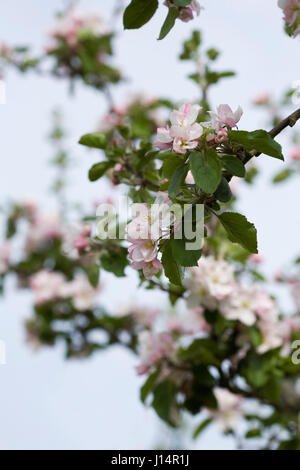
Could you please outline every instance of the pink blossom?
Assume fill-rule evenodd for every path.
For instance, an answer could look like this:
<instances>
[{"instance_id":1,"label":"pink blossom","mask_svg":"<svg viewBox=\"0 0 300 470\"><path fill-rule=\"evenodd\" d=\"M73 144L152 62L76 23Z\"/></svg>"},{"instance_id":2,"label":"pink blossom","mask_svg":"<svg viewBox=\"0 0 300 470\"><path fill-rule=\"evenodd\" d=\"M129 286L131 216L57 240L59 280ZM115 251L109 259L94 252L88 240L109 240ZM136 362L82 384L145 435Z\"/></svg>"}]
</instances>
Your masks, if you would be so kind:
<instances>
[{"instance_id":1,"label":"pink blossom","mask_svg":"<svg viewBox=\"0 0 300 470\"><path fill-rule=\"evenodd\" d=\"M195 184L195 181L193 176L191 172L192 171L188 171L187 175L185 179L185 183L188 184Z\"/></svg>"},{"instance_id":2,"label":"pink blossom","mask_svg":"<svg viewBox=\"0 0 300 470\"><path fill-rule=\"evenodd\" d=\"M248 259L251 262L255 264L261 264L263 261L263 256L260 254L251 254Z\"/></svg>"},{"instance_id":3,"label":"pink blossom","mask_svg":"<svg viewBox=\"0 0 300 470\"><path fill-rule=\"evenodd\" d=\"M62 39L66 41L71 48L77 46L79 33L81 31L86 31L97 36L100 36L107 33L107 29L104 24L101 18L94 14L90 15L84 15L77 12L74 8L70 8L66 13L58 18L54 28L50 31L49 35L56 39Z\"/></svg>"},{"instance_id":4,"label":"pink blossom","mask_svg":"<svg viewBox=\"0 0 300 470\"><path fill-rule=\"evenodd\" d=\"M206 333L210 331L210 325L206 321L203 314L204 310L201 306L193 309L180 316L172 317L168 320L168 327L170 331L179 333L185 335L194 335L200 333Z\"/></svg>"},{"instance_id":5,"label":"pink blossom","mask_svg":"<svg viewBox=\"0 0 300 470\"><path fill-rule=\"evenodd\" d=\"M0 275L4 274L8 269L9 267L10 250L10 246L8 242L5 242L0 245Z\"/></svg>"},{"instance_id":6,"label":"pink blossom","mask_svg":"<svg viewBox=\"0 0 300 470\"><path fill-rule=\"evenodd\" d=\"M217 260L211 256L206 257L202 256L198 262L198 267L188 268L188 275L185 281L185 285L189 291L188 302L191 307L202 305L209 309L216 309L220 301L230 295L235 290L235 282L233 268L224 260Z\"/></svg>"},{"instance_id":7,"label":"pink blossom","mask_svg":"<svg viewBox=\"0 0 300 470\"><path fill-rule=\"evenodd\" d=\"M80 311L89 310L95 308L96 297L101 286L97 286L97 288L92 287L88 280L84 275L78 274L75 279L69 282L63 286L63 296L71 298L73 304L76 309Z\"/></svg>"},{"instance_id":8,"label":"pink blossom","mask_svg":"<svg viewBox=\"0 0 300 470\"><path fill-rule=\"evenodd\" d=\"M135 263L146 262L150 262L157 258L158 251L158 247L157 242L150 239L135 239L137 240L132 240L132 244L129 246L128 250L129 254L129 258Z\"/></svg>"},{"instance_id":9,"label":"pink blossom","mask_svg":"<svg viewBox=\"0 0 300 470\"><path fill-rule=\"evenodd\" d=\"M162 150L172 147L173 137L171 137L169 128L168 126L165 128L158 128L157 131L157 138L154 142L153 145L158 148Z\"/></svg>"},{"instance_id":10,"label":"pink blossom","mask_svg":"<svg viewBox=\"0 0 300 470\"><path fill-rule=\"evenodd\" d=\"M291 159L295 160L299 160L300 158L300 147L296 147L293 149L292 150L290 154Z\"/></svg>"},{"instance_id":11,"label":"pink blossom","mask_svg":"<svg viewBox=\"0 0 300 470\"><path fill-rule=\"evenodd\" d=\"M53 272L46 270L42 270L37 273L31 277L30 282L30 286L34 292L35 298L35 304L39 305L47 302L59 299L64 297L64 288L66 280L64 276L61 273Z\"/></svg>"},{"instance_id":12,"label":"pink blossom","mask_svg":"<svg viewBox=\"0 0 300 470\"><path fill-rule=\"evenodd\" d=\"M174 356L175 352L175 348L172 336L168 333L155 333L148 331L143 331L139 336L139 355L141 362L137 369L139 375L146 373L151 367L159 365L161 361L165 358L170 358Z\"/></svg>"},{"instance_id":13,"label":"pink blossom","mask_svg":"<svg viewBox=\"0 0 300 470\"><path fill-rule=\"evenodd\" d=\"M217 109L217 113L211 113L214 122L219 126L226 126L231 128L236 127L242 116L243 112L242 107L241 109L240 105L234 113L231 108L228 104L220 104Z\"/></svg>"},{"instance_id":14,"label":"pink blossom","mask_svg":"<svg viewBox=\"0 0 300 470\"><path fill-rule=\"evenodd\" d=\"M298 16L300 12L300 0L278 0L278 6L282 9L283 9L284 14L284 18L287 23L291 25L296 21Z\"/></svg>"},{"instance_id":15,"label":"pink blossom","mask_svg":"<svg viewBox=\"0 0 300 470\"><path fill-rule=\"evenodd\" d=\"M29 227L26 243L25 249L27 253L32 251L42 245L47 241L57 239L62 239L64 235L64 228L59 217L56 213L46 213L42 214L37 214L34 218Z\"/></svg>"},{"instance_id":16,"label":"pink blossom","mask_svg":"<svg viewBox=\"0 0 300 470\"><path fill-rule=\"evenodd\" d=\"M219 424L223 432L224 431L228 431L234 428L239 420L244 414L241 406L243 398L239 395L234 394L227 390L219 387L215 387L214 394L217 400L218 408L215 410L209 410L211 415Z\"/></svg>"},{"instance_id":17,"label":"pink blossom","mask_svg":"<svg viewBox=\"0 0 300 470\"><path fill-rule=\"evenodd\" d=\"M180 106L179 110L174 110L171 114L170 119L171 123L171 127L162 128L158 128L157 133L157 139L154 143L155 146L161 149L165 149L173 146L173 150L177 153L184 154L188 150L196 148L198 144L198 140L203 133L203 129L201 125L196 122L201 107L197 104L193 105L191 103L187 103Z\"/></svg>"},{"instance_id":18,"label":"pink blossom","mask_svg":"<svg viewBox=\"0 0 300 470\"><path fill-rule=\"evenodd\" d=\"M143 273L146 279L149 280L155 275L162 269L162 265L160 261L156 258L151 261L147 262L146 261L136 262L132 262L132 265L133 269L139 270L143 270Z\"/></svg>"},{"instance_id":19,"label":"pink blossom","mask_svg":"<svg viewBox=\"0 0 300 470\"><path fill-rule=\"evenodd\" d=\"M141 307L141 306L134 305L134 306L127 308L126 308L121 312L120 316L129 316L133 317L136 322L144 326L144 327L151 328L155 323L158 318L161 314L161 310L154 308L150 308L146 306Z\"/></svg>"},{"instance_id":20,"label":"pink blossom","mask_svg":"<svg viewBox=\"0 0 300 470\"><path fill-rule=\"evenodd\" d=\"M254 100L254 103L258 105L263 105L269 103L270 99L270 95L268 93L264 92L257 95Z\"/></svg>"}]
</instances>

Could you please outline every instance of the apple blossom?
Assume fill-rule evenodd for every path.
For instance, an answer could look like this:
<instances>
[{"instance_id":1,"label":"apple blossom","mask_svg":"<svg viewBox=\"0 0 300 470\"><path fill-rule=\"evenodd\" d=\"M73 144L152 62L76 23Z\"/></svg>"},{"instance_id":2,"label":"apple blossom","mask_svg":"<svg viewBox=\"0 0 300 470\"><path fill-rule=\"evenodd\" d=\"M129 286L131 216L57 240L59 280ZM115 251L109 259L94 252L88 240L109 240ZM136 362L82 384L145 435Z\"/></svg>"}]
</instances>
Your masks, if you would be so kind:
<instances>
[{"instance_id":1,"label":"apple blossom","mask_svg":"<svg viewBox=\"0 0 300 470\"><path fill-rule=\"evenodd\" d=\"M282 9L284 14L284 18L287 23L291 25L297 20L298 16L300 13L300 0L278 0L278 6Z\"/></svg>"},{"instance_id":2,"label":"apple blossom","mask_svg":"<svg viewBox=\"0 0 300 470\"><path fill-rule=\"evenodd\" d=\"M209 410L210 414L219 424L223 432L224 431L228 431L233 429L236 425L240 418L242 418L244 414L241 405L243 399L242 396L233 394L229 390L215 386L214 390L214 394L217 400L218 408L215 410Z\"/></svg>"},{"instance_id":3,"label":"apple blossom","mask_svg":"<svg viewBox=\"0 0 300 470\"><path fill-rule=\"evenodd\" d=\"M217 129L223 126L226 126L230 128L236 127L242 116L243 112L242 108L239 106L234 113L231 108L228 104L222 104L217 107L217 113L215 113L211 112L212 120L212 127Z\"/></svg>"},{"instance_id":4,"label":"apple blossom","mask_svg":"<svg viewBox=\"0 0 300 470\"><path fill-rule=\"evenodd\" d=\"M97 288L93 288L86 277L82 275L77 275L74 280L71 281L64 285L63 291L64 297L68 297L71 298L73 304L76 309L80 311L89 310L95 307L96 297L99 290L99 285Z\"/></svg>"},{"instance_id":5,"label":"apple blossom","mask_svg":"<svg viewBox=\"0 0 300 470\"><path fill-rule=\"evenodd\" d=\"M30 287L32 288L35 298L35 304L39 305L51 301L59 299L64 297L64 290L66 279L61 273L53 272L46 270L42 270L33 275L30 280Z\"/></svg>"},{"instance_id":6,"label":"apple blossom","mask_svg":"<svg viewBox=\"0 0 300 470\"><path fill-rule=\"evenodd\" d=\"M76 11L72 7L63 15L59 16L55 25L49 34L53 38L58 39L62 39L66 41L71 48L77 46L79 33L82 31L86 31L96 36L106 34L107 30L103 23L102 19L96 15L83 15Z\"/></svg>"},{"instance_id":7,"label":"apple blossom","mask_svg":"<svg viewBox=\"0 0 300 470\"><path fill-rule=\"evenodd\" d=\"M33 221L30 221L29 229L27 236L25 249L27 253L31 252L45 243L47 240L62 239L65 233L64 228L59 217L56 213L45 213L41 214L37 214Z\"/></svg>"},{"instance_id":8,"label":"apple blossom","mask_svg":"<svg viewBox=\"0 0 300 470\"><path fill-rule=\"evenodd\" d=\"M185 285L189 292L188 301L189 305L194 306L201 304L210 309L215 309L220 301L232 293L235 287L235 283L233 269L226 261L221 259L217 260L211 256L206 257L202 256L198 262L198 267L189 268L188 272L188 276L185 281Z\"/></svg>"},{"instance_id":9,"label":"apple blossom","mask_svg":"<svg viewBox=\"0 0 300 470\"><path fill-rule=\"evenodd\" d=\"M196 122L199 113L201 109L200 105L188 103L180 106L179 110L175 110L170 114L171 127L158 128L157 133L157 138L154 143L155 146L163 150L172 147L175 153L184 154L188 150L195 149L198 145L198 140L203 133L203 129L201 125Z\"/></svg>"},{"instance_id":10,"label":"apple blossom","mask_svg":"<svg viewBox=\"0 0 300 470\"><path fill-rule=\"evenodd\" d=\"M191 2L186 7L180 8L171 0L165 0L164 4L169 8L171 7L173 8L179 9L179 19L184 22L187 22L194 19L194 14L195 12L198 17L200 13L202 8L199 3L198 0L191 0Z\"/></svg>"},{"instance_id":11,"label":"apple blossom","mask_svg":"<svg viewBox=\"0 0 300 470\"><path fill-rule=\"evenodd\" d=\"M293 160L300 160L300 147L296 147L294 148L293 148L290 154L290 158Z\"/></svg>"},{"instance_id":12,"label":"apple blossom","mask_svg":"<svg viewBox=\"0 0 300 470\"><path fill-rule=\"evenodd\" d=\"M256 96L254 100L254 104L258 105L262 105L267 104L270 102L270 95L266 92L262 92Z\"/></svg>"},{"instance_id":13,"label":"apple blossom","mask_svg":"<svg viewBox=\"0 0 300 470\"><path fill-rule=\"evenodd\" d=\"M151 367L159 365L161 361L165 358L172 358L175 354L176 349L174 343L172 336L166 332L160 333L156 333L148 331L143 331L139 336L139 356L141 361L141 365L137 366L137 371L139 375L146 373Z\"/></svg>"},{"instance_id":14,"label":"apple blossom","mask_svg":"<svg viewBox=\"0 0 300 470\"><path fill-rule=\"evenodd\" d=\"M8 242L5 242L0 245L0 275L4 274L7 270L9 266L10 250L10 246Z\"/></svg>"},{"instance_id":15,"label":"apple blossom","mask_svg":"<svg viewBox=\"0 0 300 470\"><path fill-rule=\"evenodd\" d=\"M226 297L220 305L220 310L224 317L230 320L237 320L247 325L252 325L256 322L256 317L252 303L253 301L252 292L249 291L249 289L241 287L236 287L236 289L232 292L230 296Z\"/></svg>"},{"instance_id":16,"label":"apple blossom","mask_svg":"<svg viewBox=\"0 0 300 470\"><path fill-rule=\"evenodd\" d=\"M120 316L130 316L139 324L147 328L151 328L154 324L162 312L158 309L145 306L133 305L132 306L125 308L124 307L120 313Z\"/></svg>"},{"instance_id":17,"label":"apple blossom","mask_svg":"<svg viewBox=\"0 0 300 470\"><path fill-rule=\"evenodd\" d=\"M171 316L168 321L168 329L173 332L179 333L183 335L195 335L201 333L206 333L210 331L210 326L205 319L204 314L204 308L200 306L193 309L187 311L184 315L178 316Z\"/></svg>"}]
</instances>

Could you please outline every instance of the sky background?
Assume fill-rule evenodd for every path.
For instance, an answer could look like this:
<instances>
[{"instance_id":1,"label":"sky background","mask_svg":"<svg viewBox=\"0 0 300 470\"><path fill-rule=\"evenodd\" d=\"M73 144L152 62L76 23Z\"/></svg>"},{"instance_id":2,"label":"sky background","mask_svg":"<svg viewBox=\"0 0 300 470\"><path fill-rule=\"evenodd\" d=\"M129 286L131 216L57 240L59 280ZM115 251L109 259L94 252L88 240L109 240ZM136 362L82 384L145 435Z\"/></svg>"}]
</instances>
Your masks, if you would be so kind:
<instances>
[{"instance_id":1,"label":"sky background","mask_svg":"<svg viewBox=\"0 0 300 470\"><path fill-rule=\"evenodd\" d=\"M205 433L199 441L194 442L180 435L172 436L150 410L141 405L138 398L141 381L135 374L136 359L128 353L116 348L84 361L64 361L62 348L45 349L35 353L24 342L23 320L30 315L31 296L27 293L14 290L14 280L9 280L4 300L0 300L0 338L6 342L7 364L0 367L0 449L146 449L177 444L180 448L229 449L233 447L231 438L222 438L214 427ZM282 14L274 0L200 0L205 9L196 20L187 24L179 23L164 41L155 41L167 10L162 5L153 20L141 30L122 32L121 23L116 26L119 32L116 39L114 63L123 71L127 80L113 92L115 101L122 104L131 93L144 92L149 96L163 96L183 101L191 101L198 98L196 86L186 78L193 66L177 60L183 42L193 29L201 28L207 46L216 46L223 51L217 66L218 70L231 69L238 71L237 78L225 80L212 91L212 104L228 103L234 108L241 104L245 112L239 127L250 130L264 126L264 116L250 103L257 92L268 91L278 97L293 82L299 79L299 41L288 38L282 31ZM0 106L0 202L32 196L46 209L52 205L47 191L52 173L47 164L52 152L46 138L50 125L51 111L58 105L63 112L68 133L68 145L77 162L71 172L69 196L89 207L93 202L107 196L110 186L89 183L86 176L88 168L96 161L96 155L75 144L82 134L93 131L106 109L106 102L98 92L78 86L73 97L68 94L67 82L10 72L6 77L7 103ZM241 188L239 208L257 226L260 250L265 259L265 272L271 274L284 266L297 255L300 216L297 206L298 183L296 179L277 188L270 186L270 176L282 167L282 163L263 156L259 164L264 172L254 189ZM53 22L54 15L65 2L57 0L1 0L0 5L0 39L12 45L31 44L37 51L46 43L46 34ZM162 307L168 304L164 294L137 291L135 274L131 273L128 279L116 280L108 274L102 277L104 288L100 299L104 305L114 311L134 302ZM81 0L78 5L82 11L96 12L108 20L115 2L111 0ZM283 293L279 293L282 304L289 308L289 300Z\"/></svg>"}]
</instances>

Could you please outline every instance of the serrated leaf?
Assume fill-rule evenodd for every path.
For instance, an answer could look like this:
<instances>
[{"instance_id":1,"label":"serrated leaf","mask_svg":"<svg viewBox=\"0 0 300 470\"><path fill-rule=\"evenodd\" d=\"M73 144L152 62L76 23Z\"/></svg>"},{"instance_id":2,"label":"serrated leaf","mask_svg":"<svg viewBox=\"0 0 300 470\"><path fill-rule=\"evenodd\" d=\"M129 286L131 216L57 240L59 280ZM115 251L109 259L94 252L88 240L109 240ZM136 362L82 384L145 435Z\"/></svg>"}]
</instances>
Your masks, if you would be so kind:
<instances>
[{"instance_id":1,"label":"serrated leaf","mask_svg":"<svg viewBox=\"0 0 300 470\"><path fill-rule=\"evenodd\" d=\"M220 182L221 178L221 164L217 154L214 150L209 150L205 152L194 152L189 156L191 170L196 184L198 187L206 193L211 194L215 192Z\"/></svg>"},{"instance_id":2,"label":"serrated leaf","mask_svg":"<svg viewBox=\"0 0 300 470\"><path fill-rule=\"evenodd\" d=\"M170 7L166 18L161 28L158 40L160 40L164 39L173 27L174 27L176 19L178 18L179 12L176 7Z\"/></svg>"},{"instance_id":3,"label":"serrated leaf","mask_svg":"<svg viewBox=\"0 0 300 470\"><path fill-rule=\"evenodd\" d=\"M255 226L246 219L246 217L241 214L232 212L225 212L218 216L219 219L226 231L230 240L233 242L238 243L251 253L258 253L257 244L257 232Z\"/></svg>"},{"instance_id":4,"label":"serrated leaf","mask_svg":"<svg viewBox=\"0 0 300 470\"><path fill-rule=\"evenodd\" d=\"M79 141L79 144L92 148L95 148L102 149L106 148L107 142L106 136L102 133L99 133L95 132L97 133L92 133L86 134L81 137Z\"/></svg>"},{"instance_id":5,"label":"serrated leaf","mask_svg":"<svg viewBox=\"0 0 300 470\"><path fill-rule=\"evenodd\" d=\"M137 29L141 27L145 24L151 19L158 7L158 0L132 0L125 10L123 17L123 24L125 29Z\"/></svg>"},{"instance_id":6,"label":"serrated leaf","mask_svg":"<svg viewBox=\"0 0 300 470\"><path fill-rule=\"evenodd\" d=\"M251 151L255 150L260 153L262 153L281 160L284 160L282 153L281 145L272 138L267 131L263 130L258 130L250 132L246 131L230 130L228 133L230 141L236 144L239 144L244 147L247 151Z\"/></svg>"}]
</instances>

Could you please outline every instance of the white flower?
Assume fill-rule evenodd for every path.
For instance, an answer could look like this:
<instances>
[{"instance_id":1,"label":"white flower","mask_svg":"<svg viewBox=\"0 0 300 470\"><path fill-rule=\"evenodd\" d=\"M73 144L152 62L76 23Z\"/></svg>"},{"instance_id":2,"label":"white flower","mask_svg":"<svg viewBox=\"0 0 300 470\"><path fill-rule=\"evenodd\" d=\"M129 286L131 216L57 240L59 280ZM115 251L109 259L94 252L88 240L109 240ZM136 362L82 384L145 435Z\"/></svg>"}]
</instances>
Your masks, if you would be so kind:
<instances>
[{"instance_id":1,"label":"white flower","mask_svg":"<svg viewBox=\"0 0 300 470\"><path fill-rule=\"evenodd\" d=\"M190 268L188 277L185 281L186 286L190 292L188 300L190 306L202 305L209 309L216 309L220 301L232 293L235 284L233 268L224 260L216 260L213 256L201 257L198 263L198 267Z\"/></svg>"},{"instance_id":2,"label":"white flower","mask_svg":"<svg viewBox=\"0 0 300 470\"><path fill-rule=\"evenodd\" d=\"M216 387L214 390L214 394L217 400L218 406L218 410L210 410L210 413L213 418L217 420L221 427L222 431L227 431L233 429L236 425L238 421L243 415L243 411L241 407L242 397L234 394L227 390L222 388Z\"/></svg>"},{"instance_id":3,"label":"white flower","mask_svg":"<svg viewBox=\"0 0 300 470\"><path fill-rule=\"evenodd\" d=\"M148 331L143 331L139 336L139 355L141 363L137 368L138 374L146 373L151 366L157 365L161 362L163 358L168 358L172 357L175 353L175 348L172 336L168 333L165 332L161 333L155 333Z\"/></svg>"},{"instance_id":4,"label":"white flower","mask_svg":"<svg viewBox=\"0 0 300 470\"><path fill-rule=\"evenodd\" d=\"M97 288L93 288L87 279L84 275L77 275L75 279L67 284L64 288L64 297L70 297L75 308L80 311L89 310L94 308L97 294L99 289Z\"/></svg>"},{"instance_id":5,"label":"white flower","mask_svg":"<svg viewBox=\"0 0 300 470\"><path fill-rule=\"evenodd\" d=\"M64 276L61 273L53 272L46 270L42 270L37 273L31 277L30 282L30 286L34 292L35 298L35 304L41 304L58 299L64 297L64 292L66 280Z\"/></svg>"},{"instance_id":6,"label":"white flower","mask_svg":"<svg viewBox=\"0 0 300 470\"><path fill-rule=\"evenodd\" d=\"M235 290L220 304L220 310L224 317L230 320L237 320L249 326L254 324L256 320L254 301L255 303L251 290L240 286L236 286Z\"/></svg>"}]
</instances>

